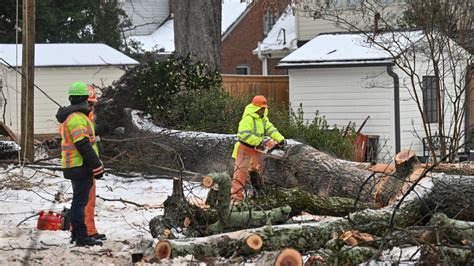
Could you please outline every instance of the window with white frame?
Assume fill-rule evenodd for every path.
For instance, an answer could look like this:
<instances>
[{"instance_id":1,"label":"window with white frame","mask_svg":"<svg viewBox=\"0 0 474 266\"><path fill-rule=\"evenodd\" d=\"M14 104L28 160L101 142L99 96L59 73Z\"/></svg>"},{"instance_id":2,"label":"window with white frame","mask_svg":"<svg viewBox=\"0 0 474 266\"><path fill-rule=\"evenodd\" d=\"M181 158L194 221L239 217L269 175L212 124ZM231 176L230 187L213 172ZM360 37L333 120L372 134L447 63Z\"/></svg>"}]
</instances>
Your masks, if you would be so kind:
<instances>
[{"instance_id":1,"label":"window with white frame","mask_svg":"<svg viewBox=\"0 0 474 266\"><path fill-rule=\"evenodd\" d=\"M251 71L251 69L250 65L237 65L236 68L236 74L243 75L250 75Z\"/></svg>"},{"instance_id":2,"label":"window with white frame","mask_svg":"<svg viewBox=\"0 0 474 266\"><path fill-rule=\"evenodd\" d=\"M426 117L426 123L436 123L438 120L438 91L437 84L435 76L423 76L422 79L423 101L423 105L424 113Z\"/></svg>"},{"instance_id":3,"label":"window with white frame","mask_svg":"<svg viewBox=\"0 0 474 266\"><path fill-rule=\"evenodd\" d=\"M263 26L264 33L265 35L270 31L273 26L275 22L275 17L271 8L267 8L265 11L263 21L264 25Z\"/></svg>"}]
</instances>

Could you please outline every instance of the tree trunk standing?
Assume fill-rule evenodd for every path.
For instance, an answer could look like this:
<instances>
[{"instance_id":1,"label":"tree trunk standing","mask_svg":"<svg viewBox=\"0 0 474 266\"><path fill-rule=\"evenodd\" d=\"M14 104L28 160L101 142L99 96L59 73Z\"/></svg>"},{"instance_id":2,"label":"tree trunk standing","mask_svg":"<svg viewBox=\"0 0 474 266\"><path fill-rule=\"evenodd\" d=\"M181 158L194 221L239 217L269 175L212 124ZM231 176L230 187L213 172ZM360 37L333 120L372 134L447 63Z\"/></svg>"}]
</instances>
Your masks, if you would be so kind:
<instances>
[{"instance_id":1,"label":"tree trunk standing","mask_svg":"<svg viewBox=\"0 0 474 266\"><path fill-rule=\"evenodd\" d=\"M186 56L191 53L195 55L198 60L206 62L214 69L218 69L220 62L221 30L221 16L222 5L221 0L175 0L171 2L171 8L174 15L174 27L175 49L178 56Z\"/></svg>"}]
</instances>

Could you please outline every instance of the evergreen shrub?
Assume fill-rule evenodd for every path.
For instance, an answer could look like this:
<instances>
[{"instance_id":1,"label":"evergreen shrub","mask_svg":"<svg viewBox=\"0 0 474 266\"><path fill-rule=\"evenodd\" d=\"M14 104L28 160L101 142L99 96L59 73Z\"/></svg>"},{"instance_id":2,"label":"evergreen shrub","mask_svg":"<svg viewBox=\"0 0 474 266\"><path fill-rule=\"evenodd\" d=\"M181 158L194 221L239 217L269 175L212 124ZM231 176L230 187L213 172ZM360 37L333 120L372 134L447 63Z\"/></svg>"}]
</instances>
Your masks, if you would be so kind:
<instances>
[{"instance_id":1,"label":"evergreen shrub","mask_svg":"<svg viewBox=\"0 0 474 266\"><path fill-rule=\"evenodd\" d=\"M320 116L317 111L313 120L309 121L304 119L302 106L301 104L297 110L290 109L289 113L285 110L281 110L274 112L270 112L270 120L287 139L294 139L306 144L310 145L317 149L336 157L349 160L352 160L354 155L354 148L355 130L353 124L349 126L346 136L344 137L344 129L340 129L335 126L330 126L327 122L324 116Z\"/></svg>"},{"instance_id":2,"label":"evergreen shrub","mask_svg":"<svg viewBox=\"0 0 474 266\"><path fill-rule=\"evenodd\" d=\"M128 84L132 84L136 90L131 100L134 107L152 115L156 124L160 126L169 128L224 133L235 133L244 105L243 101L233 97L223 90L221 77L218 71L211 70L207 64L196 60L192 56L178 57L172 55L163 61L152 60L143 63L129 78Z\"/></svg>"}]
</instances>

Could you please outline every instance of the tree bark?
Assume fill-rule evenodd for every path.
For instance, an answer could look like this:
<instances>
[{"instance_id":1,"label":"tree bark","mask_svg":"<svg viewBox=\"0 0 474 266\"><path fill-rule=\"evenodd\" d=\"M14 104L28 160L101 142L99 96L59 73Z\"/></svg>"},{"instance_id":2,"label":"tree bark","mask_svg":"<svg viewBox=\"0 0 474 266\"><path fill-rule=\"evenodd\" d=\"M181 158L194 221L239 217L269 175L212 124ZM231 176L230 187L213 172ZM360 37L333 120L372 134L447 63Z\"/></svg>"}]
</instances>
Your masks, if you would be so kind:
<instances>
[{"instance_id":1,"label":"tree bark","mask_svg":"<svg viewBox=\"0 0 474 266\"><path fill-rule=\"evenodd\" d=\"M290 217L300 215L303 211L315 215L344 216L352 212L369 208L377 208L376 204L369 203L357 202L353 199L340 197L328 197L316 195L306 191L296 188L291 189L272 189L266 192L265 197L252 197L244 201L246 202L235 207L242 209L249 205L252 206L257 206L264 210L281 206L287 205L291 207Z\"/></svg>"},{"instance_id":2,"label":"tree bark","mask_svg":"<svg viewBox=\"0 0 474 266\"><path fill-rule=\"evenodd\" d=\"M311 255L305 265L318 265L318 263L324 265L344 265L348 264L353 265L362 263L366 262L377 254L378 250L374 248L366 247L355 247L343 246L338 252L334 252L334 250L328 249L322 249L315 253Z\"/></svg>"},{"instance_id":3,"label":"tree bark","mask_svg":"<svg viewBox=\"0 0 474 266\"><path fill-rule=\"evenodd\" d=\"M155 247L155 252L156 256L159 260L167 258L174 258L182 256L193 255L199 259L213 257L222 257L227 258L233 255L239 255L248 256L256 253L261 249L261 237L257 234L242 231L229 234L216 235L204 238L198 238L182 240L162 240L157 243ZM253 244L256 239L260 242L258 245Z\"/></svg>"},{"instance_id":4,"label":"tree bark","mask_svg":"<svg viewBox=\"0 0 474 266\"><path fill-rule=\"evenodd\" d=\"M421 181L416 190L411 190L403 202L376 210L369 209L353 213L345 217L325 222L304 224L299 226L292 225L268 226L236 232L229 234L256 234L261 237L263 244L259 251L278 251L285 247L291 247L303 253L310 251L326 250L330 249L338 252L339 256L329 256L327 261L340 262L351 259L364 260L375 250L369 249L362 249L344 254L344 242L333 240L342 237L344 232L356 230L360 232L367 233L376 237L371 247L383 245L388 248L395 244L400 245L406 243L411 244L413 240L405 238L392 241L392 237L400 236L397 230L411 227L415 225L425 226L425 220L430 219L433 210L427 204L431 199L449 195L452 201L461 203L448 206L438 206L448 210L452 210L461 216L474 219L472 209L474 197L461 201L466 195L453 193L446 194L439 189L445 186L456 189L458 185L468 186L468 190L474 191L474 177L449 177L441 175ZM231 251L227 248L227 244L231 245L234 250L241 249L235 246L239 242L229 241L228 233L201 238L185 239L170 243L179 243L187 248L181 250L178 254L187 254L203 256L231 256ZM463 245L472 239L472 222L464 222L447 218L440 214L433 216L432 222L427 224L427 228L433 228L433 223L444 235L448 234L456 237L457 241ZM462 249L446 250L461 257L459 261L467 261L471 256ZM426 241L423 243L437 243L439 242ZM441 241L445 238L441 238L436 241ZM196 246L197 244L206 246Z\"/></svg>"},{"instance_id":5,"label":"tree bark","mask_svg":"<svg viewBox=\"0 0 474 266\"><path fill-rule=\"evenodd\" d=\"M174 27L175 51L178 56L186 56L193 53L200 61L204 61L213 69L218 69L220 63L221 25L221 15L222 5L221 0L202 0L198 1L192 0L174 0L171 7L174 15Z\"/></svg>"},{"instance_id":6,"label":"tree bark","mask_svg":"<svg viewBox=\"0 0 474 266\"><path fill-rule=\"evenodd\" d=\"M236 140L236 135L216 134L208 134L201 132L187 132L154 127L144 118L139 118L139 112L129 110L124 120L129 121L123 126L129 131L128 135L141 134L142 138L138 137L126 142L113 143L104 141L109 146L109 150L117 150L117 154L125 149L129 155L123 164L141 165L142 170L144 164L151 165L158 163L176 167L176 161L171 162L169 158L174 158L178 153L185 170L202 173L229 171L233 168L233 161L230 156ZM372 172L358 168L354 165L350 165L304 144L294 142L288 145L286 158L282 160L278 160L266 157L265 181L268 187L300 188L309 192L323 196L333 196L353 198L368 202L373 201L373 188L379 179L379 173L372 176ZM150 150L146 156L137 153L143 153L143 149ZM141 159L134 161L134 156ZM157 144L162 144L167 147L161 147Z\"/></svg>"}]
</instances>

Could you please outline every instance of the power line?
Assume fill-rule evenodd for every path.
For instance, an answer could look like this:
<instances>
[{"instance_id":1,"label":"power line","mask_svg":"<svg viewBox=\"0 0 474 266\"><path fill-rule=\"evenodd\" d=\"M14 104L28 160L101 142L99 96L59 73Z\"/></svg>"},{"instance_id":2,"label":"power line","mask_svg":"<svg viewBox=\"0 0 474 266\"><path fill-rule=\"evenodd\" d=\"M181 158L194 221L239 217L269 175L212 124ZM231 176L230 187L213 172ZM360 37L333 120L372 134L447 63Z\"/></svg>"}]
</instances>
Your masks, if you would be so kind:
<instances>
[{"instance_id":1,"label":"power line","mask_svg":"<svg viewBox=\"0 0 474 266\"><path fill-rule=\"evenodd\" d=\"M38 86L34 83L33 84L36 89L37 89L47 97L47 98L60 107L62 107L61 105L50 96ZM2 58L0 58L0 60L6 64L10 69L12 69L22 76L24 79L24 75L14 67L12 66Z\"/></svg>"}]
</instances>

